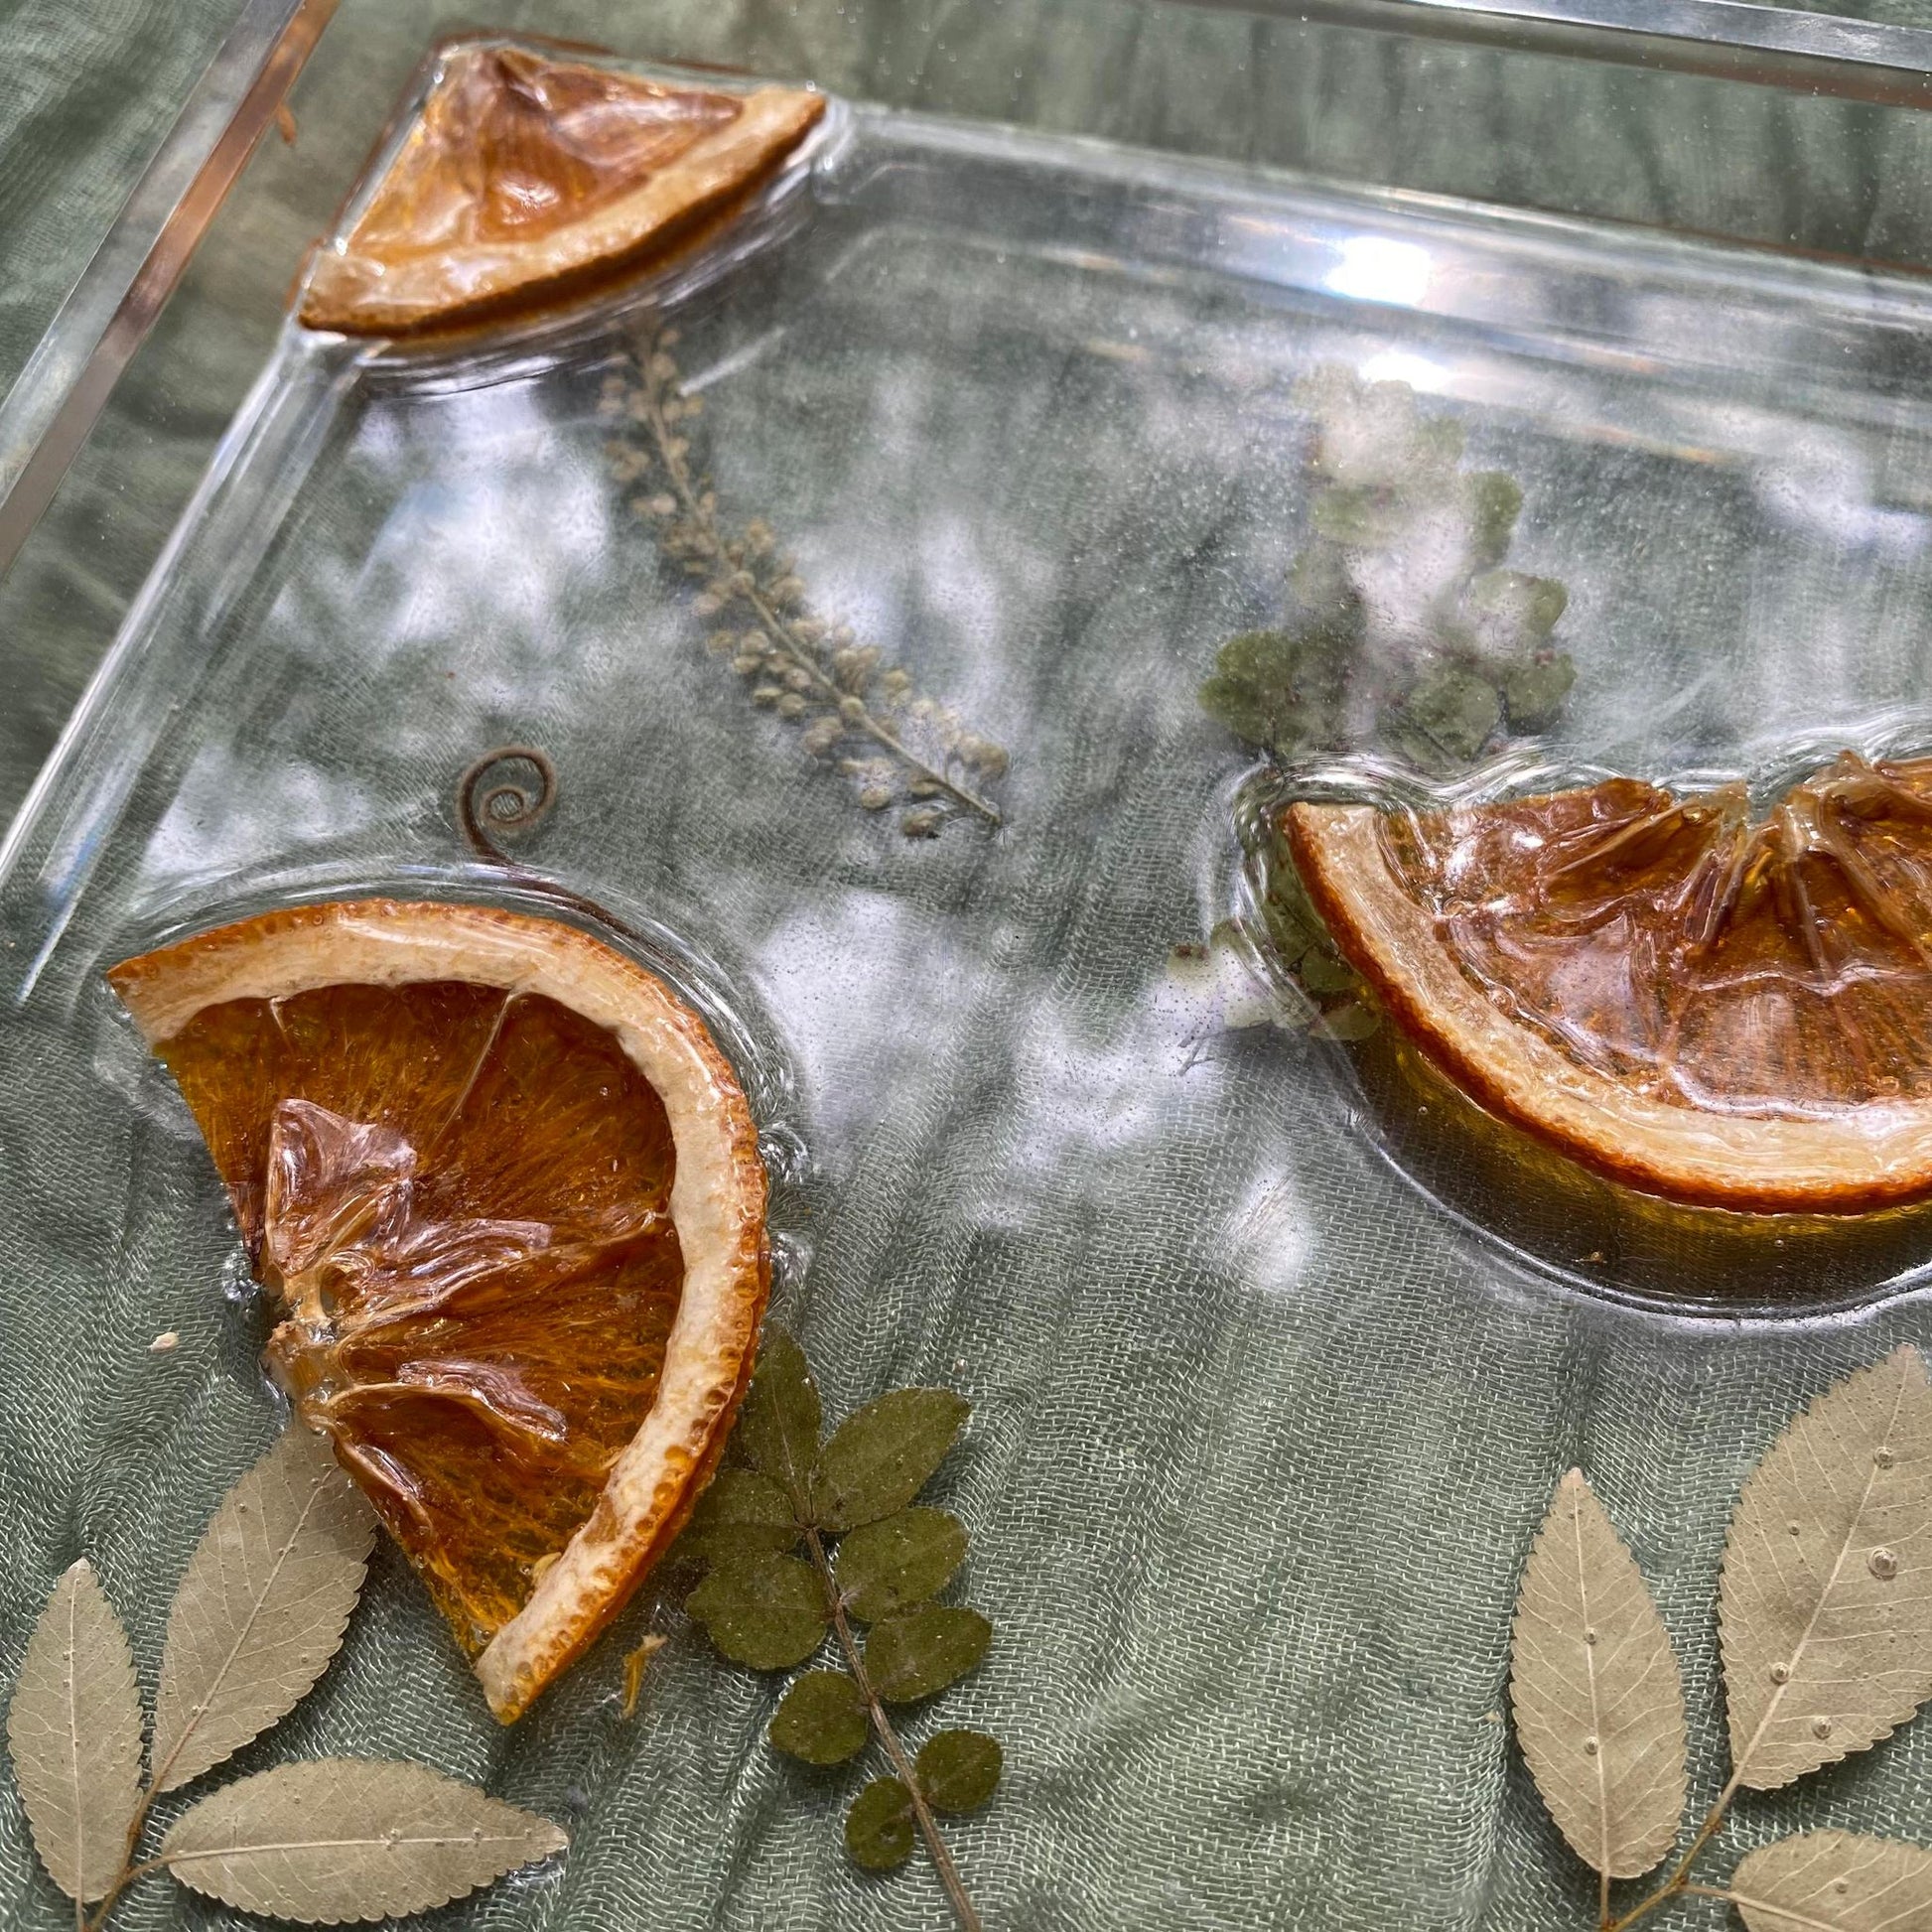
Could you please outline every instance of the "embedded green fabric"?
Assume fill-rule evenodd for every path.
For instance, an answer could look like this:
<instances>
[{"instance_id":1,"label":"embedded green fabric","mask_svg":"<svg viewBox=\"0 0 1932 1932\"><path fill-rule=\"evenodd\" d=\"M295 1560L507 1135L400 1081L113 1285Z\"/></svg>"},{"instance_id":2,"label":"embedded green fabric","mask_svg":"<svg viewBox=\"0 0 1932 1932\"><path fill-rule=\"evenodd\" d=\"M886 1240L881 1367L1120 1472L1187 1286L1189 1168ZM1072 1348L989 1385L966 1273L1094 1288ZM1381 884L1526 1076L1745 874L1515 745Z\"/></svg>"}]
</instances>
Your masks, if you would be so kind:
<instances>
[{"instance_id":1,"label":"embedded green fabric","mask_svg":"<svg viewBox=\"0 0 1932 1932\"><path fill-rule=\"evenodd\" d=\"M973 1533L964 1588L997 1628L988 1661L907 1731L984 1725L1006 1751L1000 1793L947 1833L990 1932L1222 1932L1222 1928L1539 1932L1593 1923L1594 1891L1529 1789L1502 1703L1517 1571L1560 1471L1580 1461L1654 1587L1685 1665L1697 1805L1724 1775L1712 1587L1735 1487L1799 1402L1928 1325L1918 1305L1805 1327L1677 1322L1573 1295L1441 1214L1378 1154L1326 1049L1265 1026L1222 1035L1172 983L1167 953L1222 911L1239 751L1194 701L1219 641L1272 619L1301 491L1300 426L1276 363L1370 345L1325 294L1280 310L1082 256L972 255L907 219L883 248L827 220L781 263L755 263L695 308L680 349L726 508L774 523L812 592L1011 753L1006 831L907 841L748 699L611 475L595 405L609 355L543 378L365 397L286 465L298 498L270 551L223 542L122 688L114 731L131 793L78 770L0 888L0 1686L56 1574L84 1550L153 1673L170 1589L209 1510L278 1425L257 1365L265 1317L186 1110L113 1012L98 969L192 903L460 862L448 786L475 752L519 737L557 757L565 789L526 862L702 949L772 1065L754 1099L809 1156L778 1189L779 1317L805 1338L834 1416L907 1381L957 1387L975 1411L931 1497ZM1644 437L1559 433L1583 415L1464 404L1472 440L1524 481L1526 565L1566 579L1579 674L1563 749L1669 764L1814 720L1821 684L1874 705L1918 676L1927 568L1894 518L1927 453L1909 394L1852 454L1884 453L1883 488L1848 458L1800 500L1771 488L1793 384L1683 401L1666 376L1588 366ZM384 1545L341 1659L298 1712L235 1763L354 1751L416 1757L559 1820L573 1837L561 1867L486 1891L437 1921L474 1928L938 1928L945 1906L920 1864L880 1880L853 1871L837 1832L848 1782L792 1764L763 1741L780 1683L725 1666L677 1619L626 1722L621 1659L652 1615L647 1599L510 1732L499 1729L405 1564ZM220 256L211 254L148 366L173 428L150 455L122 421L130 492L193 468L191 427L260 362L264 315L224 334ZM1915 1725L1850 1769L1745 1808L1733 1845L1815 1821L1932 1841L1932 1731ZM11 1781L0 1776L0 1920L36 1932L72 1922L34 1860ZM153 1876L117 1924L243 1925ZM306 168L334 195L348 165L301 102L309 147L263 160L287 193ZM1418 355L1504 352L1387 314L1374 326ZM95 570L77 549L36 582L53 654L61 573Z\"/></svg>"},{"instance_id":2,"label":"embedded green fabric","mask_svg":"<svg viewBox=\"0 0 1932 1932\"><path fill-rule=\"evenodd\" d=\"M0 254L8 268L0 289L0 397L4 395L102 237L240 9L240 0L90 0L86 6L62 5L59 0L17 0L0 10L0 65L7 76L0 111Z\"/></svg>"}]
</instances>

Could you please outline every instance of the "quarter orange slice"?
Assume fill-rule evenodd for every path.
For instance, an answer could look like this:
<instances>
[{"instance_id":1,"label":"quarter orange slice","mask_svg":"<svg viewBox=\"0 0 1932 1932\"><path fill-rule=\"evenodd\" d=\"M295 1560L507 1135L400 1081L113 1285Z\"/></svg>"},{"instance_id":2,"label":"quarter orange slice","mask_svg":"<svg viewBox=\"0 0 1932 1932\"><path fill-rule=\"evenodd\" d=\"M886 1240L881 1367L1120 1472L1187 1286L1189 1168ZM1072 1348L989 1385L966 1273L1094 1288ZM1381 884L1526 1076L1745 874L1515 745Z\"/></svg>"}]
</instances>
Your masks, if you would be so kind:
<instances>
[{"instance_id":1,"label":"quarter orange slice","mask_svg":"<svg viewBox=\"0 0 1932 1932\"><path fill-rule=\"evenodd\" d=\"M770 86L744 93L675 86L506 46L466 46L452 50L415 125L345 243L320 252L300 312L305 325L355 334L396 335L453 325L566 292L671 244L766 175L803 138L825 109L821 94Z\"/></svg>"},{"instance_id":2,"label":"quarter orange slice","mask_svg":"<svg viewBox=\"0 0 1932 1932\"><path fill-rule=\"evenodd\" d=\"M181 1087L229 1194L254 1270L280 1307L268 1360L302 1420L323 1431L421 1575L506 1723L591 1642L671 1540L709 1478L747 1383L768 1284L764 1176L745 1096L696 1013L655 976L575 926L495 908L369 899L282 909L204 933L112 968L109 981Z\"/></svg>"},{"instance_id":3,"label":"quarter orange slice","mask_svg":"<svg viewBox=\"0 0 1932 1932\"><path fill-rule=\"evenodd\" d=\"M1288 808L1287 831L1301 878L1342 951L1424 1051L1468 1096L1579 1161L1639 1188L1690 1203L1754 1211L1856 1212L1932 1195L1932 759L1871 763L1849 752L1754 820L1742 785L1689 798L1631 779L1505 802L1422 811L1302 802Z\"/></svg>"}]
</instances>

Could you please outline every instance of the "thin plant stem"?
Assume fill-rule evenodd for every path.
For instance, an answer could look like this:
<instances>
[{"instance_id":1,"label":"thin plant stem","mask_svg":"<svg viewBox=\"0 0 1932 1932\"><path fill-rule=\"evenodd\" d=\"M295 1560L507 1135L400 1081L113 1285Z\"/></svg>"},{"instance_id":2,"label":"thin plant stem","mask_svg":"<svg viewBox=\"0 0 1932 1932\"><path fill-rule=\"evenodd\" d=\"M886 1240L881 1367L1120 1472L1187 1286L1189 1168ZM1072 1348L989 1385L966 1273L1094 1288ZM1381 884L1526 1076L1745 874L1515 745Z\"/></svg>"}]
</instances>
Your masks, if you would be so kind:
<instances>
[{"instance_id":1,"label":"thin plant stem","mask_svg":"<svg viewBox=\"0 0 1932 1932\"><path fill-rule=\"evenodd\" d=\"M1739 1776L1735 1771L1716 1801L1669 1877L1660 1885L1619 1916L1606 1922L1605 1932L1625 1932L1674 1896L1703 1889L1690 1885L1688 1877L1690 1868L1718 1833L1739 1786Z\"/></svg>"},{"instance_id":2,"label":"thin plant stem","mask_svg":"<svg viewBox=\"0 0 1932 1932\"><path fill-rule=\"evenodd\" d=\"M921 1791L913 1765L889 1719L869 1675L846 1613L836 1579L817 1529L806 1527L806 1541L825 1595L826 1604L846 1663L868 1706L874 1730L908 1794L916 1822L961 1932L983 1932L981 1920L967 1895L929 1805Z\"/></svg>"},{"instance_id":3,"label":"thin plant stem","mask_svg":"<svg viewBox=\"0 0 1932 1932\"><path fill-rule=\"evenodd\" d=\"M555 764L539 747L508 743L490 749L472 761L457 781L456 798L458 815L466 840L478 857L499 864L511 864L494 841L498 833L529 831L553 808L559 787ZM534 786L507 777L480 792L482 781L497 765L517 762L529 764L538 773Z\"/></svg>"},{"instance_id":4,"label":"thin plant stem","mask_svg":"<svg viewBox=\"0 0 1932 1932\"><path fill-rule=\"evenodd\" d=\"M81 1932L99 1932L112 1906L125 1890L140 1879L168 1866L168 1861L160 1856L136 1863L130 1862L126 1863L110 1888L101 1898L91 1921L84 1919L76 1902L76 1917ZM142 1818L144 1823L148 1803L153 1793L143 1793Z\"/></svg>"},{"instance_id":5,"label":"thin plant stem","mask_svg":"<svg viewBox=\"0 0 1932 1932\"><path fill-rule=\"evenodd\" d=\"M998 808L918 756L857 697L843 689L823 668L815 654L756 587L733 584L727 594L744 602L756 617L762 631L788 664L810 680L812 692L835 709L843 724L869 738L900 761L924 783L934 787L996 828L1004 822ZM694 482L647 374L642 393L645 423L656 449L657 459L688 521L704 534L712 556L729 569L725 541L714 511ZM654 349L646 344L639 358L646 368Z\"/></svg>"},{"instance_id":6,"label":"thin plant stem","mask_svg":"<svg viewBox=\"0 0 1932 1932\"><path fill-rule=\"evenodd\" d=\"M193 1727L177 1743L168 1760L158 1767L140 1793L136 1810L130 1822L124 1843L121 1867L98 1902L90 1921L76 1900L76 1932L100 1932L112 1908L124 1891L140 1878L160 1867L163 1862L157 1859L135 1863L135 1857L162 1780L168 1774Z\"/></svg>"}]
</instances>

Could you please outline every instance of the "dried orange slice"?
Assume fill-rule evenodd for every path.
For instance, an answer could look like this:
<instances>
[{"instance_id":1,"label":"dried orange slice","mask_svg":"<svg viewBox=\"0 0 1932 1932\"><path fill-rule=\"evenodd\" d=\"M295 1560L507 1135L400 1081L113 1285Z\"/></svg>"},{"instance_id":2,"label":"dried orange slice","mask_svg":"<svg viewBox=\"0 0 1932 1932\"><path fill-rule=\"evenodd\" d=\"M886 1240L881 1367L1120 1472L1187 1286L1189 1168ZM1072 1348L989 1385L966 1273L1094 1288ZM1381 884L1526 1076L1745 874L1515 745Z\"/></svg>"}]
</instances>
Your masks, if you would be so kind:
<instances>
[{"instance_id":1,"label":"dried orange slice","mask_svg":"<svg viewBox=\"0 0 1932 1932\"><path fill-rule=\"evenodd\" d=\"M345 243L320 253L299 313L305 325L355 334L395 335L452 325L570 290L672 242L767 174L805 135L824 111L824 97L804 90L768 86L745 93L672 86L582 63L566 63L509 46L467 46L451 51L418 120Z\"/></svg>"},{"instance_id":2,"label":"dried orange slice","mask_svg":"<svg viewBox=\"0 0 1932 1932\"><path fill-rule=\"evenodd\" d=\"M116 965L109 981L182 1088L229 1194L254 1268L283 1312L267 1353L300 1418L325 1432L428 1586L506 1723L589 1644L670 1541L710 1476L748 1378L768 1284L764 1179L746 1098L697 1014L657 978L581 929L489 906L368 900L278 909Z\"/></svg>"},{"instance_id":3,"label":"dried orange slice","mask_svg":"<svg viewBox=\"0 0 1932 1932\"><path fill-rule=\"evenodd\" d=\"M1286 813L1291 848L1306 887L1343 952L1432 1060L1467 1095L1581 1162L1639 1188L1692 1203L1755 1211L1856 1212L1932 1194L1932 759L1871 763L1848 752L1754 822L1742 785L1688 798L1630 779L1505 802L1421 811L1300 802Z\"/></svg>"}]
</instances>

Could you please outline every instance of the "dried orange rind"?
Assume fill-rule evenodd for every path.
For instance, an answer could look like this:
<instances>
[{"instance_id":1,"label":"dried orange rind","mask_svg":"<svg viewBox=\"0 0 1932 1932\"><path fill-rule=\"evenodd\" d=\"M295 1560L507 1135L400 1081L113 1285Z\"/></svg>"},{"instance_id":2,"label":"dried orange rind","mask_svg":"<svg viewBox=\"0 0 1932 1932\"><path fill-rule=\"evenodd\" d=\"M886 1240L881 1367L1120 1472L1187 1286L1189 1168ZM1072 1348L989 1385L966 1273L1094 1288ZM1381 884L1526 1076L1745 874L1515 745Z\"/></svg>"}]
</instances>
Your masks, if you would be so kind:
<instances>
[{"instance_id":1,"label":"dried orange rind","mask_svg":"<svg viewBox=\"0 0 1932 1932\"><path fill-rule=\"evenodd\" d=\"M1627 778L1536 797L1424 811L1299 801L1285 815L1290 847L1304 884L1340 949L1431 1060L1470 1098L1589 1168L1637 1188L1688 1203L1753 1212L1858 1213L1932 1195L1932 759L1872 763L1849 752L1754 820L1741 785L1688 798Z\"/></svg>"},{"instance_id":2,"label":"dried orange rind","mask_svg":"<svg viewBox=\"0 0 1932 1932\"><path fill-rule=\"evenodd\" d=\"M233 1203L257 1272L282 1304L270 1359L304 1419L324 1429L450 1617L497 1717L508 1723L595 1638L675 1535L713 1470L749 1375L768 1285L764 1176L746 1097L696 1012L655 975L578 927L496 907L370 899L288 907L206 932L112 968L110 983L185 1092Z\"/></svg>"},{"instance_id":3,"label":"dried orange rind","mask_svg":"<svg viewBox=\"0 0 1932 1932\"><path fill-rule=\"evenodd\" d=\"M568 294L671 246L759 182L803 139L825 110L823 95L770 85L746 93L673 85L508 46L470 45L452 49L415 124L345 240L319 251L299 312L304 325L355 335L397 336L446 329Z\"/></svg>"}]
</instances>

